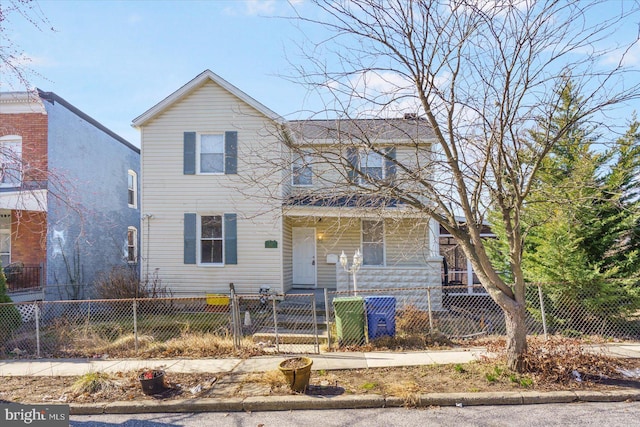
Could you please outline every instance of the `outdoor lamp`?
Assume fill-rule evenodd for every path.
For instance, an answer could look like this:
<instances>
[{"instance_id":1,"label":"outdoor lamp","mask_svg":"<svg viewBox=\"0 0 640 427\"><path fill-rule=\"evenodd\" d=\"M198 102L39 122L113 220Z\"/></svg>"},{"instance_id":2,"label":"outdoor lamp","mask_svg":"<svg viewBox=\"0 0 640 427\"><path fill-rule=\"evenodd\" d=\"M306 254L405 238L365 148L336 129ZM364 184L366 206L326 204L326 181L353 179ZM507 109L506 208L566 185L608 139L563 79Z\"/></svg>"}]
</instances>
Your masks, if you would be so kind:
<instances>
[{"instance_id":1,"label":"outdoor lamp","mask_svg":"<svg viewBox=\"0 0 640 427\"><path fill-rule=\"evenodd\" d=\"M355 266L358 270L362 263L363 258L359 249L357 249L354 255L353 262L354 268Z\"/></svg>"},{"instance_id":2,"label":"outdoor lamp","mask_svg":"<svg viewBox=\"0 0 640 427\"><path fill-rule=\"evenodd\" d=\"M347 266L348 260L344 250L343 250L340 256L340 262L341 266L345 269L345 271L347 270Z\"/></svg>"},{"instance_id":3,"label":"outdoor lamp","mask_svg":"<svg viewBox=\"0 0 640 427\"><path fill-rule=\"evenodd\" d=\"M343 250L340 256L340 263L344 269L348 273L352 273L353 277L354 295L357 295L357 280L356 275L362 264L362 259L363 261L362 255L359 249L357 249L354 255L352 264L350 269L348 266L348 260L346 255Z\"/></svg>"}]
</instances>

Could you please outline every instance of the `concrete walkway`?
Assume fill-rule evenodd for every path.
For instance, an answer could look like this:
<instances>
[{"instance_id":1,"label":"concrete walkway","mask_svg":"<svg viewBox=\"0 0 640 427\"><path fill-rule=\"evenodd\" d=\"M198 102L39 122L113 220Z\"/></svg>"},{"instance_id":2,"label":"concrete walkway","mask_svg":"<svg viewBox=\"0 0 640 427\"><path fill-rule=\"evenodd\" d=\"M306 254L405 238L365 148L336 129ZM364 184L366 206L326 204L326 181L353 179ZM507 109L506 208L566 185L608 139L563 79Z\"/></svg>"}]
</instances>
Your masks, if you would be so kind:
<instances>
[{"instance_id":1,"label":"concrete walkway","mask_svg":"<svg viewBox=\"0 0 640 427\"><path fill-rule=\"evenodd\" d=\"M109 373L133 371L144 369L162 369L167 372L182 373L215 372L241 373L262 372L278 369L278 364L286 358L283 354L275 356L262 356L245 359L213 359L209 358L197 359L75 359L0 360L0 376L77 376L92 372L105 372ZM487 354L485 348L472 348L461 350L403 352L349 352L314 354L309 356L313 359L312 370L327 370L360 369L399 366L410 366L436 364L467 363ZM637 356L640 357L640 348Z\"/></svg>"},{"instance_id":2,"label":"concrete walkway","mask_svg":"<svg viewBox=\"0 0 640 427\"><path fill-rule=\"evenodd\" d=\"M213 399L159 400L86 404L71 404L71 414L169 412L227 411L360 408L402 406L406 403L403 398L374 395L311 396L306 395L286 396L261 396L227 399ZM163 369L167 372L182 373L232 373L239 374L277 370L279 363L287 357L285 355L252 357L247 359L130 359L122 360L72 359L0 360L0 376L78 376L92 372L105 372L109 373L133 371L144 369ZM489 354L484 347L436 351L394 352L343 352L312 354L313 370L335 370L443 364L467 363ZM544 393L529 391L502 393L434 393L423 395L412 404L419 406L444 405L480 405L550 403L559 403L579 401L613 401L640 400L640 388L607 392L573 391ZM618 357L640 358L640 342L587 346L586 350Z\"/></svg>"}]
</instances>

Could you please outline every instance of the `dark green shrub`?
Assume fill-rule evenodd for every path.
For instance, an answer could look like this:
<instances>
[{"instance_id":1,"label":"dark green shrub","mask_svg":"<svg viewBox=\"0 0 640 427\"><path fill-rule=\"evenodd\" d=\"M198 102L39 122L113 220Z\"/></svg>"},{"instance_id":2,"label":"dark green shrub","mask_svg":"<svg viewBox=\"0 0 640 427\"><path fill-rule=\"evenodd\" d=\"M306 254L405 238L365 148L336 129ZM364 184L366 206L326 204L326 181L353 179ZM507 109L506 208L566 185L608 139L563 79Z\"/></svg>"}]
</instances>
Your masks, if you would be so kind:
<instances>
[{"instance_id":1,"label":"dark green shrub","mask_svg":"<svg viewBox=\"0 0 640 427\"><path fill-rule=\"evenodd\" d=\"M7 295L6 282L6 278L2 269L0 267L0 323L3 327L0 327L0 346L2 346L12 335L15 330L21 326L22 320L21 316L16 306L12 304L11 298Z\"/></svg>"}]
</instances>

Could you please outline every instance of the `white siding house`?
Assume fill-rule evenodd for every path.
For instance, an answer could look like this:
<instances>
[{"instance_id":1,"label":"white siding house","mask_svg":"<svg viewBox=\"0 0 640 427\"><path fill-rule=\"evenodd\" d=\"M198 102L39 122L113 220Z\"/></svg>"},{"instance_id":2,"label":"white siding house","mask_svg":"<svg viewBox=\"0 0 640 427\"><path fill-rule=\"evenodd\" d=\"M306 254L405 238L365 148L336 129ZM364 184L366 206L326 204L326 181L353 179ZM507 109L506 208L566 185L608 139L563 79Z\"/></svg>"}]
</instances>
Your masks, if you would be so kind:
<instances>
[{"instance_id":1,"label":"white siding house","mask_svg":"<svg viewBox=\"0 0 640 427\"><path fill-rule=\"evenodd\" d=\"M158 275L164 285L179 293L227 292L231 282L239 292L256 292L264 285L280 293L296 287L348 290L351 282L337 260L343 250L351 257L357 248L363 252L365 262L358 275L362 289L390 286L440 286L441 258L438 253L436 229L429 218L389 199L381 204L368 202L379 195L349 194L351 176L342 176L328 156L318 160L312 153L340 150L351 164L347 168L363 170L382 179L400 177L393 160L406 161L428 155L430 130L426 124L415 119L340 121L304 121L288 122L215 74L206 70L132 122L141 131L141 206L142 218L140 255L143 275ZM382 147L387 158L374 158L361 153L352 139L358 132ZM416 156L416 134L424 137ZM301 149L292 149L291 140ZM305 157L305 147L309 148L309 158Z\"/></svg>"},{"instance_id":2,"label":"white siding house","mask_svg":"<svg viewBox=\"0 0 640 427\"><path fill-rule=\"evenodd\" d=\"M141 132L142 243L141 250L143 276L157 273L163 284L176 292L198 293L228 291L228 285L233 282L239 292L257 291L263 284L278 290L282 285L281 246L267 248L264 242L281 242L282 226L279 217L279 202L260 197L259 188L244 181L247 173L265 172L266 185L278 189L281 179L277 176L268 174L268 170L256 171L260 161L254 157L259 147L262 155L279 158L280 146L271 129L279 120L276 114L244 94L210 71L205 71L132 122Z\"/></svg>"}]
</instances>

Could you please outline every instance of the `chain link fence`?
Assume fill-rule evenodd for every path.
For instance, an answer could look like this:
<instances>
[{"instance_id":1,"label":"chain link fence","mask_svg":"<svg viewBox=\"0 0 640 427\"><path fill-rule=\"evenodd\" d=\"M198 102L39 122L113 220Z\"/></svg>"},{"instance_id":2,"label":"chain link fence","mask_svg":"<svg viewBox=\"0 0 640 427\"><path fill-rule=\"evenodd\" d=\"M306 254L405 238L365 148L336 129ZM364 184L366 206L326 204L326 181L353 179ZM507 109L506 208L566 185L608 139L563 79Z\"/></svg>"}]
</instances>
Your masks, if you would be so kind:
<instances>
[{"instance_id":1,"label":"chain link fence","mask_svg":"<svg viewBox=\"0 0 640 427\"><path fill-rule=\"evenodd\" d=\"M500 336L506 334L503 312L480 286L447 286L435 288L410 287L360 292L356 295L322 290L283 295L271 293L267 290L255 295L238 295L231 290L230 295L209 295L199 298L174 298L48 301L0 304L0 358L36 357L182 357L223 357L275 353L318 353L322 351L375 348L423 349L438 344L463 341L484 336ZM640 337L640 309L633 301L609 303L605 300L573 295L560 286L530 285L527 290L527 324L529 334L636 340Z\"/></svg>"}]
</instances>

